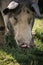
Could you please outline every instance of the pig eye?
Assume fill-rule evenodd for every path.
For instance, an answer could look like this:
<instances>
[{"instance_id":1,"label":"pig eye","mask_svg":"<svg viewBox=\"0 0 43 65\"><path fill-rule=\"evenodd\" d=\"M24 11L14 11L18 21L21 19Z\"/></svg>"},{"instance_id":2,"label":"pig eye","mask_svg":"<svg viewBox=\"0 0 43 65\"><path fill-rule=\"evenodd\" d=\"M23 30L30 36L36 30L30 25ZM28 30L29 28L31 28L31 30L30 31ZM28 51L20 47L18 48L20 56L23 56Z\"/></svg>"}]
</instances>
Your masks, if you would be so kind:
<instances>
[{"instance_id":1,"label":"pig eye","mask_svg":"<svg viewBox=\"0 0 43 65\"><path fill-rule=\"evenodd\" d=\"M30 7L30 10L33 12L35 12L33 7Z\"/></svg>"}]
</instances>

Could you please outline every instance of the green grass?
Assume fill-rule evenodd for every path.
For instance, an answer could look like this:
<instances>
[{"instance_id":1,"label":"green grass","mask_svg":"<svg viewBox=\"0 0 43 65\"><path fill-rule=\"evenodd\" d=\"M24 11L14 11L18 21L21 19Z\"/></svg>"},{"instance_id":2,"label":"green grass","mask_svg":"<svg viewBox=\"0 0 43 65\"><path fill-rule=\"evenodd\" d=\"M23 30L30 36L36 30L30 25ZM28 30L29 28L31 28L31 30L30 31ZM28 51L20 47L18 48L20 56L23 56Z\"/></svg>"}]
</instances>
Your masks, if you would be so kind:
<instances>
[{"instance_id":1,"label":"green grass","mask_svg":"<svg viewBox=\"0 0 43 65\"><path fill-rule=\"evenodd\" d=\"M35 33L34 36L34 41L36 45L36 47L28 49L22 49L17 47L17 45L15 48L15 44L12 44L17 42L13 41L13 40L10 36L9 39L9 43L11 43L11 45L9 44L10 45L7 44L0 46L0 65L43 65L43 20L40 20L36 19L35 22L33 29L33 33ZM6 38L7 40L8 42L8 37Z\"/></svg>"},{"instance_id":2,"label":"green grass","mask_svg":"<svg viewBox=\"0 0 43 65\"><path fill-rule=\"evenodd\" d=\"M38 48L41 50L43 50L43 19L39 20L40 19L35 19L35 23L33 28L34 38L37 49Z\"/></svg>"}]
</instances>

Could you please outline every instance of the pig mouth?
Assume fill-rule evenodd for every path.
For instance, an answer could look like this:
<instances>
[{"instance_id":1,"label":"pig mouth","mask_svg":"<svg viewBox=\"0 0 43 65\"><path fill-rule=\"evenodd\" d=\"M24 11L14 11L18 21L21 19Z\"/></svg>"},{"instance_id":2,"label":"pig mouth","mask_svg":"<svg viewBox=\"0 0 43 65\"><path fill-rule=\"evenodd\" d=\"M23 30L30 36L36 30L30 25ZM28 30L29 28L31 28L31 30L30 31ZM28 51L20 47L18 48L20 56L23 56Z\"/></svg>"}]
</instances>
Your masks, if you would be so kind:
<instances>
[{"instance_id":1,"label":"pig mouth","mask_svg":"<svg viewBox=\"0 0 43 65\"><path fill-rule=\"evenodd\" d=\"M31 48L35 47L35 44L26 45L28 44L26 43L21 44L19 47L22 48Z\"/></svg>"},{"instance_id":2,"label":"pig mouth","mask_svg":"<svg viewBox=\"0 0 43 65\"><path fill-rule=\"evenodd\" d=\"M29 48L27 44L25 43L22 44L18 47L25 48Z\"/></svg>"},{"instance_id":3,"label":"pig mouth","mask_svg":"<svg viewBox=\"0 0 43 65\"><path fill-rule=\"evenodd\" d=\"M25 48L30 48L30 45L27 45L27 43L24 43L22 44L18 47Z\"/></svg>"}]
</instances>

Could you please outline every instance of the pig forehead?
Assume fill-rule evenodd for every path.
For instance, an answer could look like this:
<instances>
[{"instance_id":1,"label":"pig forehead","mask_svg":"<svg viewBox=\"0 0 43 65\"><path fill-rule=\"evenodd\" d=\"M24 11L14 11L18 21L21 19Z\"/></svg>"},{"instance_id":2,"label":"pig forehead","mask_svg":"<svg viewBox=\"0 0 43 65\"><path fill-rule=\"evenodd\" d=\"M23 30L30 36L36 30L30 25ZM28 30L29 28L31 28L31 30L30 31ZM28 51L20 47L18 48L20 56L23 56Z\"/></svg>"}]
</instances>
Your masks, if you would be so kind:
<instances>
[{"instance_id":1,"label":"pig forehead","mask_svg":"<svg viewBox=\"0 0 43 65\"><path fill-rule=\"evenodd\" d=\"M26 17L31 18L33 17L33 12L29 9L26 7L22 7L22 8L18 10L15 12L10 13L10 17L14 17L19 18L24 17L28 18Z\"/></svg>"}]
</instances>

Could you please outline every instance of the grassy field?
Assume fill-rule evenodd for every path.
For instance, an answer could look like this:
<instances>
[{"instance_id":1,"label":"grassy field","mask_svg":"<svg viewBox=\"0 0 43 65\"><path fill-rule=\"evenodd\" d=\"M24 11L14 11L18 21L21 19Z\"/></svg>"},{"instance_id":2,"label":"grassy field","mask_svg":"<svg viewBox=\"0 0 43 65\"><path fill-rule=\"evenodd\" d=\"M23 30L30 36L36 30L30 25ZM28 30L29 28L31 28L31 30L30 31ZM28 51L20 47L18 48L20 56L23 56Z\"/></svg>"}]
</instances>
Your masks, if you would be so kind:
<instances>
[{"instance_id":1,"label":"grassy field","mask_svg":"<svg viewBox=\"0 0 43 65\"><path fill-rule=\"evenodd\" d=\"M0 65L43 65L43 20L35 19L34 27L33 27L33 33L34 33L34 42L35 42L36 46L35 48L30 48L30 49L22 49L17 47L14 48L14 44L13 44L14 42L12 42L13 40L11 39L11 41L8 42L11 42L11 46L8 45L6 44L6 45L2 45L2 46L0 46ZM7 38L8 39L8 38ZM10 39L10 38L9 39Z\"/></svg>"}]
</instances>

